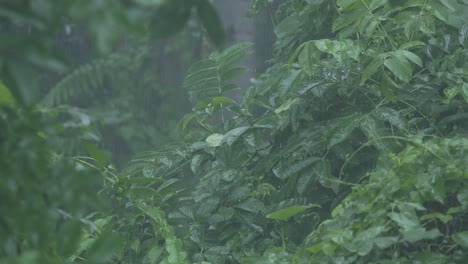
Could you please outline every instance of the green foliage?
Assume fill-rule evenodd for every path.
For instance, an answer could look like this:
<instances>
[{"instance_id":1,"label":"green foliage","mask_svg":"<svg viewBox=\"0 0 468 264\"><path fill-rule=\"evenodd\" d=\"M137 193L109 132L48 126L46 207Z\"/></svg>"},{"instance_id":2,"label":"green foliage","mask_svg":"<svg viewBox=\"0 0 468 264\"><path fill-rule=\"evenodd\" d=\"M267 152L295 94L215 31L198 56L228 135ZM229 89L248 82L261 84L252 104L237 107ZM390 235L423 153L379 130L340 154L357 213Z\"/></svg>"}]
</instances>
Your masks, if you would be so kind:
<instances>
[{"instance_id":1,"label":"green foliage","mask_svg":"<svg viewBox=\"0 0 468 264\"><path fill-rule=\"evenodd\" d=\"M153 70L146 65L145 61L152 49L149 44L143 44L131 51L124 51L112 54L102 59L97 59L79 66L60 80L49 91L44 97L40 104L49 111L67 112L72 115L77 112L89 119L88 125L94 128L94 137L87 139L112 151L113 161L122 162L128 155L137 151L147 150L149 146L156 146L168 141L174 140L176 136L171 138L164 129L169 130L175 126L176 114L165 109L172 99L167 93L169 89L158 84L158 76L153 75ZM63 150L63 154L74 155L84 152L77 146L82 145L81 136L76 137L76 132L71 129L62 133L71 148ZM129 153L120 153L110 146L118 144ZM149 124L148 120L163 121L166 128L156 122ZM161 102L161 98L166 98L167 102ZM146 128L136 130L137 126ZM127 146L128 142L132 142L132 146ZM67 124L71 121L67 119Z\"/></svg>"},{"instance_id":2,"label":"green foliage","mask_svg":"<svg viewBox=\"0 0 468 264\"><path fill-rule=\"evenodd\" d=\"M83 231L79 247L64 246L63 252L73 252L70 261L82 260L100 262L110 259L117 263L417 263L467 262L467 174L468 140L466 86L467 78L466 19L467 1L426 1L339 0L335 1L293 0L281 3L275 18L279 21L275 30L277 37L274 64L249 87L239 103L229 98L228 91L235 88L231 80L244 70L237 64L248 54L248 44L237 44L193 65L188 73L184 84L198 104L180 123L186 135L186 142L139 154L120 174L110 168L89 164L99 169L105 180L100 198L112 201L113 208L97 212L88 218L98 226L95 230ZM171 9L172 2L164 2L172 13L184 22L188 13L185 7ZM103 165L103 154L90 147L89 152ZM212 13L209 8L198 9L199 15ZM264 1L255 1L253 8L268 4ZM175 22L172 29L181 26ZM83 164L87 159L77 158Z\"/></svg>"},{"instance_id":3,"label":"green foliage","mask_svg":"<svg viewBox=\"0 0 468 264\"><path fill-rule=\"evenodd\" d=\"M4 0L0 8L0 19L5 25L2 29L2 40L0 46L0 53L2 57L0 64L0 75L2 79L10 88L17 99L30 105L37 102L40 97L38 93L40 86L41 73L37 69L44 69L56 74L62 74L67 72L67 67L53 40L61 30L82 27L87 29L97 53L102 56L115 52L115 47L121 42L123 37L143 36L150 31L152 36L159 38L175 34L181 30L187 23L190 17L192 9L196 9L198 15L211 41L219 46L223 44L225 38L221 22L212 5L209 1L202 0L178 1L92 1L88 3L68 2L58 2L50 0L37 1L33 0L18 1L14 0ZM127 33L131 36L123 36Z\"/></svg>"},{"instance_id":4,"label":"green foliage","mask_svg":"<svg viewBox=\"0 0 468 264\"><path fill-rule=\"evenodd\" d=\"M87 168L68 159L63 159L52 154L56 146L47 140L57 136L57 130L52 127L46 114L22 108L16 104L8 89L2 85L2 92L0 108L0 157L1 174L0 195L1 202L0 212L0 263L61 263L75 251L80 241L80 235L81 229L93 228L93 223L88 221L84 217L89 205L96 202L95 195L91 192L83 192L83 190L92 188L97 182L92 172Z\"/></svg>"},{"instance_id":5,"label":"green foliage","mask_svg":"<svg viewBox=\"0 0 468 264\"><path fill-rule=\"evenodd\" d=\"M467 79L460 68L466 68L464 42L453 43L452 39L463 39L465 29L443 20L417 1L410 6L397 7L378 1L337 1L338 10L330 9L330 1L288 1L276 15L284 20L277 25L277 62L248 89L239 105L228 99L224 92L229 91L231 71L235 75L243 71L235 66L246 54L246 44L238 44L193 65L186 76L185 85L199 104L180 122L187 134L188 146L164 149L135 160L127 173L136 179L150 172L170 183L176 178L188 183L177 187L170 206L158 198L160 207L166 212L166 220L181 241L188 260L194 263L293 263L326 262L363 263L385 261L460 261L467 256L462 249L465 245L466 225L463 221L467 209L463 207L466 177L466 139L449 135L467 135L466 123L462 122L468 109L461 87ZM400 14L414 10L432 17L437 29L432 33L417 30L410 35L397 18ZM324 24L320 31L333 28L337 36L307 32L306 27L323 10L320 20L335 17L333 24ZM212 120L215 112L232 111L233 118L216 122ZM443 137L423 141L414 134ZM161 257L167 257L171 254L166 249ZM294 47L287 55L283 50ZM170 239L164 239L163 249Z\"/></svg>"},{"instance_id":6,"label":"green foliage","mask_svg":"<svg viewBox=\"0 0 468 264\"><path fill-rule=\"evenodd\" d=\"M219 98L229 91L235 89L239 88L235 85L228 82L245 72L245 68L239 67L235 67L242 59L246 57L248 53L246 49L252 44L244 43L232 46L220 53L216 52L211 54L208 59L197 62L189 69L184 85L192 94L197 101L204 101L210 98L211 103L216 105L226 102L231 102L229 98Z\"/></svg>"},{"instance_id":7,"label":"green foliage","mask_svg":"<svg viewBox=\"0 0 468 264\"><path fill-rule=\"evenodd\" d=\"M95 192L99 187L99 174L110 182L113 168L109 163L109 154L98 147L100 137L95 131L100 127L114 125L129 117L122 117L115 111L103 112L93 99L107 93L132 95L135 102L141 94L127 88L133 85L132 80L138 78L140 87L145 85L154 88L154 79L148 78L149 71L142 72L142 55L147 55L148 49L138 49L131 54L115 53L124 37L130 39L146 35L149 18L158 14L168 5L185 6L185 3L173 1L122 1L58 2L49 0L33 1L5 0L0 5L1 36L0 47L0 157L1 172L0 189L0 263L108 263L117 254L124 240L106 224L106 220L91 222L93 216L83 217L91 210L105 210L95 198ZM90 38L95 52L101 57L74 70L69 70L69 65L60 53L56 40L76 29L83 30L82 39ZM211 40L221 46L224 37L219 20L209 1L193 1L192 8L196 8ZM169 263L180 263L185 257L181 249L181 242L168 231L164 233L168 241ZM68 73L63 80L53 87L40 106L36 105L54 77ZM186 24L187 20L179 21L177 17L169 17L165 23L178 24L177 32ZM108 98L107 104L125 111L127 105L121 101L116 104ZM158 258L158 250L153 247L147 261L154 263ZM92 157L68 157L79 148ZM126 135L130 138L137 134L127 128ZM89 109L63 105L65 102ZM157 35L160 29L155 27L150 30ZM177 33L174 28L170 28L169 34ZM154 126L148 133L154 137ZM148 214L152 211L140 206ZM160 99L159 91L153 91ZM157 17L151 25L161 18Z\"/></svg>"},{"instance_id":8,"label":"green foliage","mask_svg":"<svg viewBox=\"0 0 468 264\"><path fill-rule=\"evenodd\" d=\"M459 2L413 1L407 5L384 1L296 1L283 2L276 14L279 21L275 31L277 36L275 64L247 90L241 103L235 104L225 93L231 85L228 72L241 73L235 65L246 55L244 44L238 44L193 65L186 78L185 85L199 104L182 120L181 125L187 134L187 146L159 150L135 161L127 173L137 179L150 171L170 183L176 179L188 183L175 186L174 204L167 207L162 199L159 206L166 212L166 220L181 241L188 260L194 263L294 263L325 262L362 263L402 261L461 261L467 256L464 252L466 231L464 200L466 189L466 119L468 108L463 91L466 80L465 16L467 4ZM230 111L234 116L230 119L212 120L216 111ZM446 13L456 10L455 19L450 21ZM313 23L316 21L332 21L332 23ZM162 256L169 256L167 249Z\"/></svg>"},{"instance_id":9,"label":"green foliage","mask_svg":"<svg viewBox=\"0 0 468 264\"><path fill-rule=\"evenodd\" d=\"M451 262L457 263L465 261L467 257L463 250L465 246L467 207L465 196L467 192L467 161L468 141L465 137L425 140L417 137L408 139L409 146L398 154L392 154L386 157L382 156L375 170L371 172L367 183L354 187L352 191L332 212L332 219L324 221L306 240L305 245L312 254L309 259L314 262L369 263L394 262L405 263L434 261L446 263Z\"/></svg>"}]
</instances>

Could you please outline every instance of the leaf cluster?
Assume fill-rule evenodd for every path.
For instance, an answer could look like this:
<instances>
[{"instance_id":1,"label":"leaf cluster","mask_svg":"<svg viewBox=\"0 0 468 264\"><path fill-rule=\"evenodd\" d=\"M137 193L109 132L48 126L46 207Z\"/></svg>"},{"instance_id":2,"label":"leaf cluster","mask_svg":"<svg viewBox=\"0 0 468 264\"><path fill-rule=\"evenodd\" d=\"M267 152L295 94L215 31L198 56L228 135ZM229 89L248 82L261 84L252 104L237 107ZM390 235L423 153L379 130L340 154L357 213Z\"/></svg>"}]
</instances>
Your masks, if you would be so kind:
<instances>
[{"instance_id":1,"label":"leaf cluster","mask_svg":"<svg viewBox=\"0 0 468 264\"><path fill-rule=\"evenodd\" d=\"M466 170L467 144L466 47L466 1L411 0L403 2L372 0L342 0L334 1L290 0L280 5L276 19L280 20L276 27L277 42L274 64L247 89L240 103L230 100L226 93L232 86L230 80L243 70L236 65L247 55L247 44L238 44L193 65L185 80L185 85L199 103L180 123L188 136L184 145L170 146L138 156L122 174L109 178L105 190L116 203L116 208L97 219L110 219L108 227L130 238L114 256L116 261L139 263L146 259L160 263L348 263L441 262L466 260ZM229 112L233 117L216 120L215 112ZM317 28L311 33L310 24ZM332 21L320 24L313 21Z\"/></svg>"}]
</instances>

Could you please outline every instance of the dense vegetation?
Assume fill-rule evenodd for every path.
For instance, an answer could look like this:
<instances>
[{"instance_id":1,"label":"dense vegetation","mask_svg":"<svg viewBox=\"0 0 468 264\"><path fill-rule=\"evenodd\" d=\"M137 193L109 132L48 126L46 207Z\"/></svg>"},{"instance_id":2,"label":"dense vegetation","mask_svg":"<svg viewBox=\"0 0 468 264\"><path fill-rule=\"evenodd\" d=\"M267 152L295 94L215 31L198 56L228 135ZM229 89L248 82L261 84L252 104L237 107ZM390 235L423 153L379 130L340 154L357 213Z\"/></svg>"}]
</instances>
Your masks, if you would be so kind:
<instances>
[{"instance_id":1,"label":"dense vegetation","mask_svg":"<svg viewBox=\"0 0 468 264\"><path fill-rule=\"evenodd\" d=\"M230 91L238 88L233 80L245 71L239 64L249 53L250 43L241 43L213 53L207 58L193 64L186 75L184 85L196 102L193 110L180 121L179 128L185 136L181 142L138 154L123 170L116 171L109 163L105 153L93 144L86 145L89 157L63 158L55 134L64 128L48 112L44 115L16 99L20 93L9 93L19 82L5 80L0 87L0 121L2 125L0 150L2 174L0 216L0 261L23 263L63 262L118 263L463 263L468 261L468 48L468 2L436 0L389 1L381 0L291 0L280 3L275 15L277 40L271 66L248 87L239 102L230 97ZM163 29L177 30L187 21L192 6L179 17L167 17ZM189 1L200 14L207 12L212 17L208 1ZM97 211L84 218L90 200L111 202L106 206L92 207ZM220 42L222 33L204 23L213 41ZM270 4L268 0L256 0L252 6L252 14ZM84 178L95 173L103 177L102 186ZM94 199L80 192L84 189L101 188ZM180 1L157 7L165 12L173 11ZM12 73L16 69L13 63L2 58L2 66ZM157 36L170 34L162 29ZM172 18L174 27L166 27Z\"/></svg>"}]
</instances>

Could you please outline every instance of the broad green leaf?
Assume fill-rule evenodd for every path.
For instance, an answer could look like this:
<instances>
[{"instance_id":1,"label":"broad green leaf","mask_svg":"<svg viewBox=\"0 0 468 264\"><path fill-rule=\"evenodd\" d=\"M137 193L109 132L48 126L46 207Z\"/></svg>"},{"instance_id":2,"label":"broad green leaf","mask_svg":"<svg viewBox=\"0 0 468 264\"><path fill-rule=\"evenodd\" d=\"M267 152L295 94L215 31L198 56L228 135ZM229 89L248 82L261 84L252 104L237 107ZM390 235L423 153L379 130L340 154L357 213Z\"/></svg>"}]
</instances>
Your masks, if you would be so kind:
<instances>
[{"instance_id":1,"label":"broad green leaf","mask_svg":"<svg viewBox=\"0 0 468 264\"><path fill-rule=\"evenodd\" d=\"M444 90L444 93L447 99L444 102L448 103L461 92L462 85L457 85L449 87Z\"/></svg>"},{"instance_id":2,"label":"broad green leaf","mask_svg":"<svg viewBox=\"0 0 468 264\"><path fill-rule=\"evenodd\" d=\"M154 198L159 197L159 195L157 191L151 188L147 187L135 187L128 190L128 194L131 195L132 198L141 199L150 200Z\"/></svg>"},{"instance_id":3,"label":"broad green leaf","mask_svg":"<svg viewBox=\"0 0 468 264\"><path fill-rule=\"evenodd\" d=\"M286 111L299 99L295 98L294 100L289 99L282 103L274 112L277 114L281 113L282 112Z\"/></svg>"},{"instance_id":4,"label":"broad green leaf","mask_svg":"<svg viewBox=\"0 0 468 264\"><path fill-rule=\"evenodd\" d=\"M468 248L468 231L464 231L462 232L455 233L451 236L453 240L454 241L459 245L464 248Z\"/></svg>"},{"instance_id":5,"label":"broad green leaf","mask_svg":"<svg viewBox=\"0 0 468 264\"><path fill-rule=\"evenodd\" d=\"M305 42L298 46L289 58L287 65L291 66L295 61L298 57L299 53L301 53L303 49L309 42Z\"/></svg>"},{"instance_id":6,"label":"broad green leaf","mask_svg":"<svg viewBox=\"0 0 468 264\"><path fill-rule=\"evenodd\" d=\"M314 180L315 176L312 172L304 172L306 173L301 173L298 179L297 184L297 192L300 194L304 194L305 190L306 192L307 187L309 187L311 182Z\"/></svg>"},{"instance_id":7,"label":"broad green leaf","mask_svg":"<svg viewBox=\"0 0 468 264\"><path fill-rule=\"evenodd\" d=\"M394 52L398 55L396 56L400 56L400 54L405 57L409 60L421 67L423 66L422 61L417 55L409 51L405 50L399 50Z\"/></svg>"},{"instance_id":8,"label":"broad green leaf","mask_svg":"<svg viewBox=\"0 0 468 264\"><path fill-rule=\"evenodd\" d=\"M402 130L406 129L407 123L407 122L397 110L387 107L379 107L379 108L375 110L375 116L380 119L388 122L392 125Z\"/></svg>"},{"instance_id":9,"label":"broad green leaf","mask_svg":"<svg viewBox=\"0 0 468 264\"><path fill-rule=\"evenodd\" d=\"M251 191L249 188L242 186L244 187L237 187L235 188L227 195L226 200L229 202L237 202L240 200L245 199L250 195Z\"/></svg>"},{"instance_id":10,"label":"broad green leaf","mask_svg":"<svg viewBox=\"0 0 468 264\"><path fill-rule=\"evenodd\" d=\"M407 50L417 47L423 46L427 45L423 42L421 41L409 41L411 42L406 42L401 45L399 49L400 50Z\"/></svg>"},{"instance_id":11,"label":"broad green leaf","mask_svg":"<svg viewBox=\"0 0 468 264\"><path fill-rule=\"evenodd\" d=\"M437 219L444 223L447 223L453 219L454 218L450 215L445 215L441 213L437 212L433 212L435 213L424 214L426 215L421 216L420 220L435 219Z\"/></svg>"},{"instance_id":12,"label":"broad green leaf","mask_svg":"<svg viewBox=\"0 0 468 264\"><path fill-rule=\"evenodd\" d=\"M459 42L464 48L468 48L468 24L465 24L460 28L458 38Z\"/></svg>"},{"instance_id":13,"label":"broad green leaf","mask_svg":"<svg viewBox=\"0 0 468 264\"><path fill-rule=\"evenodd\" d=\"M393 23L398 24L405 24L405 25L411 22L412 21L414 21L418 14L418 12L414 11L404 11L396 14L396 16L392 19Z\"/></svg>"},{"instance_id":14,"label":"broad green leaf","mask_svg":"<svg viewBox=\"0 0 468 264\"><path fill-rule=\"evenodd\" d=\"M365 31L364 31L367 36L372 36L374 33L376 29L377 29L381 22L378 20L373 16L372 17L372 18L369 23L369 24L365 26Z\"/></svg>"},{"instance_id":15,"label":"broad green leaf","mask_svg":"<svg viewBox=\"0 0 468 264\"><path fill-rule=\"evenodd\" d=\"M261 200L254 198L250 198L245 201L241 203L234 206L235 207L252 213L256 213L264 211L264 204Z\"/></svg>"},{"instance_id":16,"label":"broad green leaf","mask_svg":"<svg viewBox=\"0 0 468 264\"><path fill-rule=\"evenodd\" d=\"M199 0L196 7L197 13L203 26L206 30L208 37L215 45L219 46L223 44L226 36L224 31L222 22L218 15L218 13L210 1L206 0Z\"/></svg>"},{"instance_id":17,"label":"broad green leaf","mask_svg":"<svg viewBox=\"0 0 468 264\"><path fill-rule=\"evenodd\" d=\"M311 74L312 76L314 63L318 62L319 59L322 52L316 48L315 43L313 42L309 42L305 44L298 56L298 61L300 66L302 70L308 74L310 76Z\"/></svg>"},{"instance_id":18,"label":"broad green leaf","mask_svg":"<svg viewBox=\"0 0 468 264\"><path fill-rule=\"evenodd\" d=\"M124 184L132 185L133 184L140 185L156 183L160 183L165 181L164 179L157 177L136 177L132 178L126 178L118 179L123 182L124 182Z\"/></svg>"},{"instance_id":19,"label":"broad green leaf","mask_svg":"<svg viewBox=\"0 0 468 264\"><path fill-rule=\"evenodd\" d=\"M382 6L388 2L388 0L371 0L371 2L369 4L369 9L373 11Z\"/></svg>"},{"instance_id":20,"label":"broad green leaf","mask_svg":"<svg viewBox=\"0 0 468 264\"><path fill-rule=\"evenodd\" d=\"M409 22L404 23L404 31L405 35L408 39L412 39L413 35L421 28L419 28L420 24L420 19L416 18L413 18L408 21Z\"/></svg>"},{"instance_id":21,"label":"broad green leaf","mask_svg":"<svg viewBox=\"0 0 468 264\"><path fill-rule=\"evenodd\" d=\"M343 10L345 10L355 4L359 3L359 1L355 0L337 0L337 5Z\"/></svg>"},{"instance_id":22,"label":"broad green leaf","mask_svg":"<svg viewBox=\"0 0 468 264\"><path fill-rule=\"evenodd\" d=\"M321 158L317 157L309 157L309 158L302 160L292 164L282 165L287 167L280 167L276 169L273 170L276 176L281 179L285 180L310 166L314 163L321 160Z\"/></svg>"},{"instance_id":23,"label":"broad green leaf","mask_svg":"<svg viewBox=\"0 0 468 264\"><path fill-rule=\"evenodd\" d=\"M406 230L405 229L402 233L404 242L405 241L407 241L411 243L414 243L421 240L428 239L433 239L439 237L441 234L439 230L437 229L433 229L429 230L429 231L422 227L416 227Z\"/></svg>"},{"instance_id":24,"label":"broad green leaf","mask_svg":"<svg viewBox=\"0 0 468 264\"><path fill-rule=\"evenodd\" d=\"M236 67L231 69L230 69L224 73L221 74L221 82L223 83L231 80L243 74L246 70L246 68L242 67Z\"/></svg>"},{"instance_id":25,"label":"broad green leaf","mask_svg":"<svg viewBox=\"0 0 468 264\"><path fill-rule=\"evenodd\" d=\"M381 57L377 57L373 59L364 69L361 76L361 85L363 85L366 81L372 77L372 75L379 71L380 67L383 63L383 59Z\"/></svg>"},{"instance_id":26,"label":"broad green leaf","mask_svg":"<svg viewBox=\"0 0 468 264\"><path fill-rule=\"evenodd\" d=\"M67 257L74 253L78 246L80 241L80 236L82 227L82 223L77 220L68 220L59 227L60 228L59 235L57 239L57 249L59 254L63 257Z\"/></svg>"},{"instance_id":27,"label":"broad green leaf","mask_svg":"<svg viewBox=\"0 0 468 264\"><path fill-rule=\"evenodd\" d=\"M390 151L389 147L384 140L380 139L381 137L387 135L383 133L384 129L384 127L382 123L370 116L366 116L368 117L363 118L360 123L360 128L365 135L366 135L369 140L373 140L372 143L377 149L381 151L386 152Z\"/></svg>"},{"instance_id":28,"label":"broad green leaf","mask_svg":"<svg viewBox=\"0 0 468 264\"><path fill-rule=\"evenodd\" d=\"M234 215L235 210L233 208L221 207L216 213L211 216L208 220L209 223L214 223L223 222L228 220L232 218Z\"/></svg>"},{"instance_id":29,"label":"broad green leaf","mask_svg":"<svg viewBox=\"0 0 468 264\"><path fill-rule=\"evenodd\" d=\"M109 263L114 255L118 250L121 246L122 241L122 237L115 232L111 232L107 231L99 234L99 236L87 251L85 257L87 263Z\"/></svg>"},{"instance_id":30,"label":"broad green leaf","mask_svg":"<svg viewBox=\"0 0 468 264\"><path fill-rule=\"evenodd\" d=\"M399 79L405 82L409 82L411 80L412 76L412 70L411 66L407 60L399 57L391 56L393 57L384 60L384 64L388 70L389 70Z\"/></svg>"},{"instance_id":31,"label":"broad green leaf","mask_svg":"<svg viewBox=\"0 0 468 264\"><path fill-rule=\"evenodd\" d=\"M290 69L288 73L287 77L283 78L280 83L278 92L280 96L285 96L291 92L295 87L296 81L300 78L301 74L302 71L298 69Z\"/></svg>"},{"instance_id":32,"label":"broad green leaf","mask_svg":"<svg viewBox=\"0 0 468 264\"><path fill-rule=\"evenodd\" d=\"M215 211L218 206L220 201L219 198L211 197L207 199L202 201L196 213L197 216L200 217L206 218L209 217L212 212Z\"/></svg>"},{"instance_id":33,"label":"broad green leaf","mask_svg":"<svg viewBox=\"0 0 468 264\"><path fill-rule=\"evenodd\" d=\"M331 174L330 162L326 159L322 159L322 160L317 162L314 166L314 173L318 178L319 183L323 186L327 188L330 188L336 194L338 194L340 189L340 185L338 182L334 181L336 178L335 176Z\"/></svg>"},{"instance_id":34,"label":"broad green leaf","mask_svg":"<svg viewBox=\"0 0 468 264\"><path fill-rule=\"evenodd\" d=\"M163 182L157 189L158 192L165 189L166 188L179 181L179 179L175 178L170 178L172 179L168 179Z\"/></svg>"},{"instance_id":35,"label":"broad green leaf","mask_svg":"<svg viewBox=\"0 0 468 264\"><path fill-rule=\"evenodd\" d=\"M158 9L154 12L152 12L152 17L150 21L149 27L153 36L158 38L163 37L167 37L181 30L185 25L189 19L192 12L194 1L189 1L184 5L180 5L178 1L164 1L164 3L158 6ZM108 27L105 28L109 31L113 31L108 29Z\"/></svg>"},{"instance_id":36,"label":"broad green leaf","mask_svg":"<svg viewBox=\"0 0 468 264\"><path fill-rule=\"evenodd\" d=\"M276 26L274 31L276 35L279 39L286 37L289 35L293 34L297 31L295 30L300 27L300 22L298 16L294 15L290 15L292 16L288 16Z\"/></svg>"},{"instance_id":37,"label":"broad green leaf","mask_svg":"<svg viewBox=\"0 0 468 264\"><path fill-rule=\"evenodd\" d=\"M189 90L196 90L200 88L194 88L191 86L197 87L199 87L195 85L200 85L200 84L205 87L207 86L211 87L211 85L206 85L206 82L210 81L211 82L215 81L214 84L218 86L214 86L216 87L219 86L218 80L217 69L215 68L207 68L203 70L193 73L186 77L185 81L184 86L189 88Z\"/></svg>"},{"instance_id":38,"label":"broad green leaf","mask_svg":"<svg viewBox=\"0 0 468 264\"><path fill-rule=\"evenodd\" d=\"M224 135L217 133L216 133L207 137L205 141L206 141L207 145L211 147L218 147L222 145L224 137Z\"/></svg>"},{"instance_id":39,"label":"broad green leaf","mask_svg":"<svg viewBox=\"0 0 468 264\"><path fill-rule=\"evenodd\" d=\"M174 236L170 236L172 237L166 238L166 244L165 248L169 255L168 258L168 263L173 264L180 264L187 263L185 259L186 259L187 255L182 249L182 241Z\"/></svg>"},{"instance_id":40,"label":"broad green leaf","mask_svg":"<svg viewBox=\"0 0 468 264\"><path fill-rule=\"evenodd\" d=\"M203 255L207 262L203 262L200 264L206 264L221 263L225 263L225 255L220 254L213 252L206 251Z\"/></svg>"},{"instance_id":41,"label":"broad green leaf","mask_svg":"<svg viewBox=\"0 0 468 264\"><path fill-rule=\"evenodd\" d=\"M411 7L420 7L425 5L426 1L427 0L406 0L408 1L404 1L404 3L402 7L404 9Z\"/></svg>"},{"instance_id":42,"label":"broad green leaf","mask_svg":"<svg viewBox=\"0 0 468 264\"><path fill-rule=\"evenodd\" d=\"M222 143L226 143L230 146L244 133L250 128L245 126L243 127L238 127L228 132L223 136Z\"/></svg>"},{"instance_id":43,"label":"broad green leaf","mask_svg":"<svg viewBox=\"0 0 468 264\"><path fill-rule=\"evenodd\" d=\"M453 12L458 10L463 7L459 5L457 1L445 0L440 0L441 3L445 6L451 11Z\"/></svg>"},{"instance_id":44,"label":"broad green leaf","mask_svg":"<svg viewBox=\"0 0 468 264\"><path fill-rule=\"evenodd\" d=\"M466 103L468 104L468 83L466 82L464 82L461 86L461 91L460 91L463 96L463 99L464 97Z\"/></svg>"},{"instance_id":45,"label":"broad green leaf","mask_svg":"<svg viewBox=\"0 0 468 264\"><path fill-rule=\"evenodd\" d=\"M109 153L99 148L94 144L90 142L84 142L86 149L89 155L97 162L100 167L105 167L107 164L109 160Z\"/></svg>"},{"instance_id":46,"label":"broad green leaf","mask_svg":"<svg viewBox=\"0 0 468 264\"><path fill-rule=\"evenodd\" d=\"M393 102L397 99L396 98L393 92L393 88L399 88L399 86L387 75L385 71L382 71L380 82L380 90L387 100Z\"/></svg>"},{"instance_id":47,"label":"broad green leaf","mask_svg":"<svg viewBox=\"0 0 468 264\"><path fill-rule=\"evenodd\" d=\"M236 44L229 47L222 51L219 55L218 61L220 69L221 74L223 74L240 62L250 53L249 49L253 44L249 42L241 42L243 43Z\"/></svg>"},{"instance_id":48,"label":"broad green leaf","mask_svg":"<svg viewBox=\"0 0 468 264\"><path fill-rule=\"evenodd\" d=\"M335 32L353 24L354 24L358 25L361 19L367 14L367 9L363 6L360 7L348 13L341 14L338 18L333 21L332 30L334 32Z\"/></svg>"},{"instance_id":49,"label":"broad green leaf","mask_svg":"<svg viewBox=\"0 0 468 264\"><path fill-rule=\"evenodd\" d=\"M331 131L330 139L328 144L330 148L340 143L350 137L350 136L354 130L355 129L356 129L359 124L361 119L362 119L362 115L358 114L359 113L355 113L348 116L334 120L333 122L335 123L336 128Z\"/></svg>"},{"instance_id":50,"label":"broad green leaf","mask_svg":"<svg viewBox=\"0 0 468 264\"><path fill-rule=\"evenodd\" d=\"M450 263L450 259L451 257L452 256L439 253L437 253L434 251L425 250L412 255L412 258L414 262L419 263L429 264L433 264Z\"/></svg>"},{"instance_id":51,"label":"broad green leaf","mask_svg":"<svg viewBox=\"0 0 468 264\"><path fill-rule=\"evenodd\" d=\"M211 103L214 105L225 104L236 103L235 101L229 98L225 97L213 97Z\"/></svg>"},{"instance_id":52,"label":"broad green leaf","mask_svg":"<svg viewBox=\"0 0 468 264\"><path fill-rule=\"evenodd\" d=\"M203 153L204 154L198 154L194 155L191 161L191 169L195 174L199 172L199 169L201 165L208 157L207 155Z\"/></svg>"},{"instance_id":53,"label":"broad green leaf","mask_svg":"<svg viewBox=\"0 0 468 264\"><path fill-rule=\"evenodd\" d=\"M306 205L308 206L300 205L295 205L290 207L278 210L274 212L267 215L266 217L270 219L279 220L286 220L300 213L309 208L316 207L321 207L317 205Z\"/></svg>"},{"instance_id":54,"label":"broad green leaf","mask_svg":"<svg viewBox=\"0 0 468 264\"><path fill-rule=\"evenodd\" d=\"M154 207L144 206L141 205L137 207L144 213L152 219L158 223L165 220L165 213L158 208Z\"/></svg>"},{"instance_id":55,"label":"broad green leaf","mask_svg":"<svg viewBox=\"0 0 468 264\"><path fill-rule=\"evenodd\" d=\"M16 102L16 101L7 87L1 82L0 83L0 106L5 105L11 106L17 103Z\"/></svg>"},{"instance_id":56,"label":"broad green leaf","mask_svg":"<svg viewBox=\"0 0 468 264\"><path fill-rule=\"evenodd\" d=\"M394 212L389 214L390 218L398 224L402 229L409 230L419 228L420 225L419 224L417 217L416 217L412 215L407 215L403 213L396 213Z\"/></svg>"},{"instance_id":57,"label":"broad green leaf","mask_svg":"<svg viewBox=\"0 0 468 264\"><path fill-rule=\"evenodd\" d=\"M435 19L431 16L423 16L425 17L421 17L417 20L419 23L419 30L428 36L433 36L435 32Z\"/></svg>"},{"instance_id":58,"label":"broad green leaf","mask_svg":"<svg viewBox=\"0 0 468 264\"><path fill-rule=\"evenodd\" d=\"M148 264L157 263L157 262L159 258L163 252L163 248L157 245L155 246L153 246L148 252L145 258L146 261L146 258L148 262L147 262Z\"/></svg>"},{"instance_id":59,"label":"broad green leaf","mask_svg":"<svg viewBox=\"0 0 468 264\"><path fill-rule=\"evenodd\" d=\"M216 62L213 60L209 59L205 59L197 62L192 65L189 70L186 77L186 80L190 80L190 78L196 74L207 71L209 72L209 70L216 70Z\"/></svg>"},{"instance_id":60,"label":"broad green leaf","mask_svg":"<svg viewBox=\"0 0 468 264\"><path fill-rule=\"evenodd\" d=\"M312 42L314 43L316 48L321 51L324 52L330 53L334 53L335 51L333 48L333 41L332 41L329 39L323 39L319 40L316 40Z\"/></svg>"},{"instance_id":61,"label":"broad green leaf","mask_svg":"<svg viewBox=\"0 0 468 264\"><path fill-rule=\"evenodd\" d=\"M384 228L379 226L376 226L359 233L357 235L354 239L346 244L345 247L352 252L354 252L361 256L365 256L369 254L372 250L373 246L373 238L374 238L384 230Z\"/></svg>"},{"instance_id":62,"label":"broad green leaf","mask_svg":"<svg viewBox=\"0 0 468 264\"><path fill-rule=\"evenodd\" d=\"M389 247L397 243L398 241L398 237L377 237L373 239L374 244L381 249L384 249Z\"/></svg>"}]
</instances>

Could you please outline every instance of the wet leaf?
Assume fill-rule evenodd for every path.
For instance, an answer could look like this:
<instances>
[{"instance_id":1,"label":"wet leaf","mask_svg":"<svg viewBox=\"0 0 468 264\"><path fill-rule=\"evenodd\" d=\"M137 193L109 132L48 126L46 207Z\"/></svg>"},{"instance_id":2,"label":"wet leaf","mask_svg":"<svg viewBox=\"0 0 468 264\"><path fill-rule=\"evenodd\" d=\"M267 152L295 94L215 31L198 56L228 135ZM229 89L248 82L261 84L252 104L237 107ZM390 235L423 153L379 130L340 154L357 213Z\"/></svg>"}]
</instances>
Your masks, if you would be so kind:
<instances>
[{"instance_id":1,"label":"wet leaf","mask_svg":"<svg viewBox=\"0 0 468 264\"><path fill-rule=\"evenodd\" d=\"M321 207L317 205L306 205L308 206L300 205L295 205L290 207L278 210L274 212L267 215L266 217L270 219L279 220L286 220L306 210L307 209L314 207Z\"/></svg>"},{"instance_id":2,"label":"wet leaf","mask_svg":"<svg viewBox=\"0 0 468 264\"><path fill-rule=\"evenodd\" d=\"M205 141L206 141L207 145L211 147L217 147L221 146L223 142L224 136L223 134L216 133L207 137Z\"/></svg>"}]
</instances>

